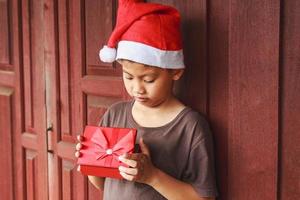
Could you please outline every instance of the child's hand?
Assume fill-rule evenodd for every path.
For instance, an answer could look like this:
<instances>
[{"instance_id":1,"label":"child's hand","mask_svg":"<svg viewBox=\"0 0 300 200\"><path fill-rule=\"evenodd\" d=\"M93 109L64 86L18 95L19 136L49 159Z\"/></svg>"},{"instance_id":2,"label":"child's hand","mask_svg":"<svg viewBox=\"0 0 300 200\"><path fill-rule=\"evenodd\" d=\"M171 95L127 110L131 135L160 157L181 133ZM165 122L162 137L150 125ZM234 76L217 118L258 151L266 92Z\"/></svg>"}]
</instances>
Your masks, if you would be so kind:
<instances>
[{"instance_id":1,"label":"child's hand","mask_svg":"<svg viewBox=\"0 0 300 200\"><path fill-rule=\"evenodd\" d=\"M76 148L75 157L79 158L81 155L80 151L82 147L81 141L82 142L84 137L82 135L78 135L77 137L78 143L76 144ZM77 170L80 171L80 165L78 165Z\"/></svg>"},{"instance_id":2,"label":"child's hand","mask_svg":"<svg viewBox=\"0 0 300 200\"><path fill-rule=\"evenodd\" d=\"M125 179L131 181L135 181L151 185L150 184L153 180L156 174L157 168L153 165L151 161L150 152L148 148L141 137L139 143L142 153L134 153L129 155L127 154L123 155L119 157L119 160L128 165L129 167L120 166L119 169L121 176Z\"/></svg>"}]
</instances>

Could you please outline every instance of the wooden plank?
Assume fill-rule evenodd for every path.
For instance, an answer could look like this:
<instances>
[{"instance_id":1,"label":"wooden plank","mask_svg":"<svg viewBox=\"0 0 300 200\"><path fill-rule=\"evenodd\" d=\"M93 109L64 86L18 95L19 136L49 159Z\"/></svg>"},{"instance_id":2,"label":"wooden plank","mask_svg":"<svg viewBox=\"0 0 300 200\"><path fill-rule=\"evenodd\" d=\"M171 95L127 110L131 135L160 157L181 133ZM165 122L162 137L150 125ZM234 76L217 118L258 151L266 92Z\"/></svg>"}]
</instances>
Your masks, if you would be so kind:
<instances>
[{"instance_id":1,"label":"wooden plank","mask_svg":"<svg viewBox=\"0 0 300 200\"><path fill-rule=\"evenodd\" d=\"M1 195L1 199L14 200L13 183L13 148L12 137L13 133L12 120L12 108L13 104L12 99L13 89L9 88L0 87L0 108L1 112L0 117L0 149L1 155L0 164L1 168L0 173L0 181Z\"/></svg>"},{"instance_id":2,"label":"wooden plank","mask_svg":"<svg viewBox=\"0 0 300 200\"><path fill-rule=\"evenodd\" d=\"M59 134L71 134L72 130L71 129L71 125L73 117L71 114L72 107L71 106L71 90L70 86L71 82L70 77L71 77L70 72L71 74L70 65L70 41L69 37L70 33L69 24L70 20L69 16L70 16L69 2L65 0L61 0L63 1L58 1L58 6L57 10L58 14L58 37L59 59L59 83L65 83L60 85L60 99L59 103L60 113L60 130Z\"/></svg>"},{"instance_id":3,"label":"wooden plank","mask_svg":"<svg viewBox=\"0 0 300 200\"><path fill-rule=\"evenodd\" d=\"M82 78L81 83L81 87L83 92L87 94L91 94L96 95L114 97L122 97L123 91L123 82L121 77L103 76L95 76L89 75L91 76L86 76Z\"/></svg>"},{"instance_id":4,"label":"wooden plank","mask_svg":"<svg viewBox=\"0 0 300 200\"><path fill-rule=\"evenodd\" d=\"M63 192L63 199L73 199L73 193L72 191L74 190L72 186L73 185L73 181L74 173L78 173L77 172L76 170L73 170L75 166L74 163L71 162L67 160L63 160L62 163L62 180L63 186L62 184Z\"/></svg>"},{"instance_id":5,"label":"wooden plank","mask_svg":"<svg viewBox=\"0 0 300 200\"><path fill-rule=\"evenodd\" d=\"M27 184L34 184L34 196L30 196L30 198L41 199L48 199L48 166L47 147L46 126L45 89L45 56L48 52L45 51L44 46L45 28L44 30L44 12L47 8L42 1L21 1L23 18L22 20L23 34L24 50L23 48L24 67L23 65L24 73L24 78L22 77L24 88L22 86L25 102L20 105L24 105L25 122L24 124L26 129L21 132L30 132L37 135L37 151L35 151L37 159L34 159L34 162L29 162L30 169L30 173L34 173L31 177L35 176L34 178L27 180ZM24 159L22 163L27 163ZM30 150L25 149L26 153Z\"/></svg>"},{"instance_id":6,"label":"wooden plank","mask_svg":"<svg viewBox=\"0 0 300 200\"><path fill-rule=\"evenodd\" d=\"M61 200L63 190L61 180L61 163L56 152L56 144L58 140L61 129L60 122L59 107L60 109L64 102L60 98L60 90L59 86L61 82L63 87L64 86L68 87L68 80L60 81L60 76L67 76L69 75L68 71L64 71L63 69L68 68L65 64L69 59L64 50L68 49L63 45L68 42L64 37L63 40L65 41L59 40L59 35L56 30L63 27L56 24L59 23L64 23L64 19L60 18L57 18L59 13L62 14L59 9L61 5L66 5L66 1L62 1L44 0L44 28L45 32L44 37L44 48L45 56L44 54L45 78L45 86L46 104L45 106L47 111L46 114L47 127L53 127L46 132L47 138L48 166L48 178L48 188L49 191L48 200ZM69 94L67 93L61 96L62 99L69 98ZM58 49L59 42L61 42L61 46L67 49ZM65 29L61 30L66 34L68 33ZM67 106L66 110L71 110Z\"/></svg>"},{"instance_id":7,"label":"wooden plank","mask_svg":"<svg viewBox=\"0 0 300 200\"><path fill-rule=\"evenodd\" d=\"M13 106L14 114L12 118L12 121L14 129L14 134L12 135L12 139L14 146L13 150L14 154L13 178L14 188L14 200L22 200L26 199L26 173L24 163L24 148L22 148L21 139L20 135L24 131L23 127L24 123L23 95L20 88L23 88L22 77L23 76L22 72L24 66L20 66L20 58L23 57L19 55L22 51L20 48L21 31L20 23L21 17L19 19L21 9L20 8L20 1L16 0L11 0L10 3L12 12L11 13L12 20L11 26L12 34L11 32L10 42L12 45L12 63L13 67L10 68L14 70L14 102Z\"/></svg>"},{"instance_id":8,"label":"wooden plank","mask_svg":"<svg viewBox=\"0 0 300 200\"><path fill-rule=\"evenodd\" d=\"M207 37L207 9L208 9L206 0L188 0L186 1L181 1L181 5L178 0L177 2L179 5L179 11L181 11L182 19L183 38L184 44L185 63L186 67L185 72L183 78L185 82L185 87L180 89L185 93L184 97L186 103L193 108L203 113L207 114L208 96L207 86L208 81L207 72Z\"/></svg>"},{"instance_id":9,"label":"wooden plank","mask_svg":"<svg viewBox=\"0 0 300 200\"><path fill-rule=\"evenodd\" d=\"M84 2L79 0L69 1L69 13L70 11L69 20L70 18L69 25L70 33L69 37L70 45L70 83L70 98L71 108L70 117L75 116L72 120L73 122L71 126L71 136L74 138L83 131L84 125L86 122L86 100L82 91L80 87L81 83L81 79L84 75L84 68L86 59L85 56L85 40L84 19L81 17L85 16ZM86 199L87 190L87 186L86 181L83 176L79 173L74 173L72 179L72 198L75 200L79 200ZM68 156L74 159L74 151ZM71 152L73 148L69 147L67 152ZM69 194L63 194L67 196Z\"/></svg>"},{"instance_id":10,"label":"wooden plank","mask_svg":"<svg viewBox=\"0 0 300 200\"><path fill-rule=\"evenodd\" d=\"M5 0L0 2L0 25L1 29L0 34L0 42L1 46L0 51L0 64L10 64L11 62L11 54L10 56L11 50L10 35L11 29L11 25L10 12L12 11L10 8L9 1Z\"/></svg>"},{"instance_id":11,"label":"wooden plank","mask_svg":"<svg viewBox=\"0 0 300 200\"><path fill-rule=\"evenodd\" d=\"M229 20L230 18L229 29L229 103L229 124L228 147L228 197L232 200L238 199L249 200L257 199L272 200L277 199L277 178L278 126L278 87L279 23L279 0L257 0L253 1L233 0L230 3Z\"/></svg>"},{"instance_id":12,"label":"wooden plank","mask_svg":"<svg viewBox=\"0 0 300 200\"><path fill-rule=\"evenodd\" d=\"M35 192L39 190L37 190L38 185L38 181L39 177L37 177L37 157L37 153L33 151L27 150L26 153L26 159L25 157L26 163L26 189L27 199L34 200L38 200L37 195L39 193Z\"/></svg>"},{"instance_id":13,"label":"wooden plank","mask_svg":"<svg viewBox=\"0 0 300 200\"><path fill-rule=\"evenodd\" d=\"M32 99L32 80L31 73L32 67L31 36L30 37L31 31L31 19L29 11L30 9L29 0L25 0L21 2L22 20L22 34L23 42L22 46L23 70L23 78L22 76L23 83L20 83L23 85L24 89L23 94L24 92L24 102L25 106L24 107L25 121L26 127L33 127L33 122Z\"/></svg>"},{"instance_id":14,"label":"wooden plank","mask_svg":"<svg viewBox=\"0 0 300 200\"><path fill-rule=\"evenodd\" d=\"M229 59L228 57L229 53L229 15L228 17L229 9L229 0L216 0L212 1L209 1L208 12L209 17L208 32L208 99L208 113L211 126L214 137L215 145L215 153L217 184L218 182L219 199L226 200L232 199L228 195L228 145L229 123L230 120L228 115L229 109L228 99L229 95L228 93L229 89L228 87Z\"/></svg>"},{"instance_id":15,"label":"wooden plank","mask_svg":"<svg viewBox=\"0 0 300 200\"><path fill-rule=\"evenodd\" d=\"M290 200L299 199L300 193L300 130L300 119L299 115L300 111L300 35L300 2L296 0L292 0L290 1L283 1L282 20L281 28L282 32L281 70L280 75L281 80L280 107L281 109L280 128L280 166L279 170L280 176L279 181L279 199L284 200Z\"/></svg>"},{"instance_id":16,"label":"wooden plank","mask_svg":"<svg viewBox=\"0 0 300 200\"><path fill-rule=\"evenodd\" d=\"M113 28L114 24L114 16L116 4L116 1L103 1L85 0L85 20L86 28L85 26L86 44L86 70L87 74L92 75L104 75L102 71L106 72L106 75L120 75L121 68L116 69L114 64L101 62L98 55L99 51L102 47L108 40Z\"/></svg>"}]
</instances>

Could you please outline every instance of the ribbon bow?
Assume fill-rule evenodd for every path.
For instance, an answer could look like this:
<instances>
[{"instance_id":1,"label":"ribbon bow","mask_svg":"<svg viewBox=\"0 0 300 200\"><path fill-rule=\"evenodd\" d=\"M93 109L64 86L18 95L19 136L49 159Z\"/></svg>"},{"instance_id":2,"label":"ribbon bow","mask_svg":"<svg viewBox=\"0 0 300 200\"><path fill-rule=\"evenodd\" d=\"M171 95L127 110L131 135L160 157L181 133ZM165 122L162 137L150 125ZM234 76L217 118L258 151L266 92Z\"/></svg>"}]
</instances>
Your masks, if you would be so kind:
<instances>
[{"instance_id":1,"label":"ribbon bow","mask_svg":"<svg viewBox=\"0 0 300 200\"><path fill-rule=\"evenodd\" d=\"M108 147L108 143L101 129L98 128L91 138L91 140L95 145L95 147L94 151L96 154L96 159L102 159L108 156L113 156L117 161L118 159L118 157L122 155L122 154L131 151L133 148L131 144L130 146L130 142L134 139L133 132L131 131L123 137L111 148Z\"/></svg>"}]
</instances>

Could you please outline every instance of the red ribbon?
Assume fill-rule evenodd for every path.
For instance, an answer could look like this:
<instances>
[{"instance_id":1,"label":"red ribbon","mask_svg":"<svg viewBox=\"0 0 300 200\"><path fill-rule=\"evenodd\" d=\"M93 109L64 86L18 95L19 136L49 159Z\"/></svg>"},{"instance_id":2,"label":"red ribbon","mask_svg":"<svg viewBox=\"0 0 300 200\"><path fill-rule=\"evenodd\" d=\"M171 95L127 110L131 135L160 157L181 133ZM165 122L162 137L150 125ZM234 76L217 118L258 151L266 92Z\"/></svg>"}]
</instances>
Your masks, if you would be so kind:
<instances>
[{"instance_id":1,"label":"red ribbon","mask_svg":"<svg viewBox=\"0 0 300 200\"><path fill-rule=\"evenodd\" d=\"M133 148L131 144L130 146L130 143L133 139L133 132L131 131L123 137L111 148L109 148L107 139L106 138L101 129L98 128L91 138L91 141L95 144L95 148L94 151L96 154L96 159L103 159L109 156L113 156L118 162L118 157L127 152L130 152Z\"/></svg>"}]
</instances>

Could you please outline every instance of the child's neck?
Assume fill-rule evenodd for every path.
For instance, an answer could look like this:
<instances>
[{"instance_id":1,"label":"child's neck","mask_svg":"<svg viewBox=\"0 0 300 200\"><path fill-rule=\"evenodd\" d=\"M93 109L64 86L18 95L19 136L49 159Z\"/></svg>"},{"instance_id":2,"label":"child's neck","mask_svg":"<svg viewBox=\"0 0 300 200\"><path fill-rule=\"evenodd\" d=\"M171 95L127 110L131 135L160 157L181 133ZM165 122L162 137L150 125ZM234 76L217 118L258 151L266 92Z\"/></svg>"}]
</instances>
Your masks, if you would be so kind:
<instances>
[{"instance_id":1,"label":"child's neck","mask_svg":"<svg viewBox=\"0 0 300 200\"><path fill-rule=\"evenodd\" d=\"M163 102L157 106L153 107L148 107L143 105L136 102L134 104L132 108L132 113L133 117L137 123L141 126L146 127L159 127L164 125L172 121L185 107L180 101L173 96L170 97Z\"/></svg>"}]
</instances>

